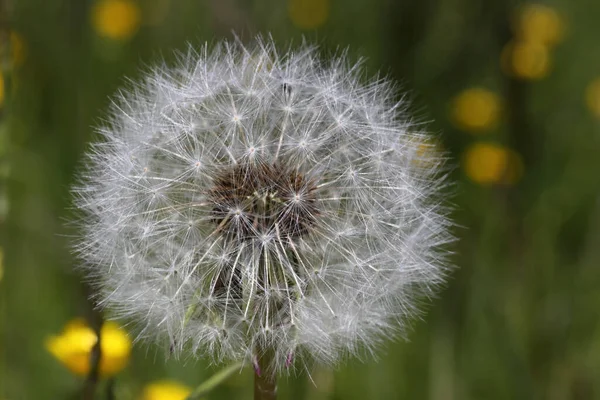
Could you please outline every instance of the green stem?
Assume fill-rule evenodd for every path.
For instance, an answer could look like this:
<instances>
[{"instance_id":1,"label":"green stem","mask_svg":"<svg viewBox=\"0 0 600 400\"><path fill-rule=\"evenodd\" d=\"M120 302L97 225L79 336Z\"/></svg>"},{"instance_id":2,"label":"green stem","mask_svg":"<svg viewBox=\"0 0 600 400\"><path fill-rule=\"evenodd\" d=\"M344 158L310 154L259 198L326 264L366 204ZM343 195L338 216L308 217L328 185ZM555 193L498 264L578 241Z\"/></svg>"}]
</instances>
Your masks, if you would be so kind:
<instances>
[{"instance_id":1,"label":"green stem","mask_svg":"<svg viewBox=\"0 0 600 400\"><path fill-rule=\"evenodd\" d=\"M212 390L220 384L235 372L240 370L243 366L243 362L238 362L231 365L218 372L207 380L198 386L185 400L197 400Z\"/></svg>"},{"instance_id":2,"label":"green stem","mask_svg":"<svg viewBox=\"0 0 600 400\"><path fill-rule=\"evenodd\" d=\"M103 338L101 334L102 326L104 322L101 314L94 309L92 305L88 302L90 316L88 317L89 323L95 334L96 334L97 340L91 351L90 358L90 369L87 375L84 385L82 398L86 400L94 400L98 383L100 379L100 363L103 356L101 349L101 345ZM87 285L84 288L86 295L90 289Z\"/></svg>"},{"instance_id":3,"label":"green stem","mask_svg":"<svg viewBox=\"0 0 600 400\"><path fill-rule=\"evenodd\" d=\"M272 356L271 352L267 352L264 354L260 355L257 361L257 366L255 366L254 391L254 400L276 400L277 396L277 390L276 377L269 365L272 363Z\"/></svg>"}]
</instances>

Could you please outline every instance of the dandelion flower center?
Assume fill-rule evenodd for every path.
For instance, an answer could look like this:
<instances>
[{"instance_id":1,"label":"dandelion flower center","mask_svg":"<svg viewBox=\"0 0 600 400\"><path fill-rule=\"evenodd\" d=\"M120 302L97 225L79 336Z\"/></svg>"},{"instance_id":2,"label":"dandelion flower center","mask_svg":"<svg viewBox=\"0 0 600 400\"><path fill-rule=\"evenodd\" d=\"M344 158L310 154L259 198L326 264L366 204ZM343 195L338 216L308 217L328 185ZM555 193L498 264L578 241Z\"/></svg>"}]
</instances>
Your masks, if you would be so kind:
<instances>
[{"instance_id":1,"label":"dandelion flower center","mask_svg":"<svg viewBox=\"0 0 600 400\"><path fill-rule=\"evenodd\" d=\"M220 172L214 180L214 186L210 189L209 196L213 218L218 230L225 232L229 240L238 241L263 241L267 238L274 237L280 245L291 239L309 234L317 221L318 211L316 192L316 181L307 177L297 169L289 165L273 163L251 163L247 162L232 166Z\"/></svg>"}]
</instances>

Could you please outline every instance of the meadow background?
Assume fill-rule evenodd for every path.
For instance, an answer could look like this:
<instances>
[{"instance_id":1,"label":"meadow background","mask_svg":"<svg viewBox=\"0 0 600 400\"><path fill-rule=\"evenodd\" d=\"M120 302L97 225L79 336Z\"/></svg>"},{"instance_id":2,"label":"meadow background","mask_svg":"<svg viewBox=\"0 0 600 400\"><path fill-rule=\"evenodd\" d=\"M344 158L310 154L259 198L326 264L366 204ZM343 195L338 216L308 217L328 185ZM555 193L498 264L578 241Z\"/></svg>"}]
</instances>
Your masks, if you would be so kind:
<instances>
[{"instance_id":1,"label":"meadow background","mask_svg":"<svg viewBox=\"0 0 600 400\"><path fill-rule=\"evenodd\" d=\"M279 43L299 42L303 36L319 44L324 56L346 46L353 61L363 56L370 76L380 71L399 82L413 102L413 111L438 137L433 143L452 158L457 242L452 259L458 268L408 336L408 341L388 340L378 360L351 360L334 371L317 368L311 372L314 385L305 375L280 379L281 399L419 399L442 400L495 399L600 399L600 22L599 0L549 0L536 3L505 0L0 0L0 298L0 400L78 399L95 389L97 399L136 400L183 400L187 391L215 373L204 361L165 361L163 351L133 344L114 326L107 324L103 349L106 359L96 386L87 379L90 353L101 318L86 299L90 292L75 271L68 244L69 192L78 163L115 90L156 60L173 61L172 50L238 34L243 41L269 31ZM206 399L251 399L252 371L246 369L216 389Z\"/></svg>"}]
</instances>

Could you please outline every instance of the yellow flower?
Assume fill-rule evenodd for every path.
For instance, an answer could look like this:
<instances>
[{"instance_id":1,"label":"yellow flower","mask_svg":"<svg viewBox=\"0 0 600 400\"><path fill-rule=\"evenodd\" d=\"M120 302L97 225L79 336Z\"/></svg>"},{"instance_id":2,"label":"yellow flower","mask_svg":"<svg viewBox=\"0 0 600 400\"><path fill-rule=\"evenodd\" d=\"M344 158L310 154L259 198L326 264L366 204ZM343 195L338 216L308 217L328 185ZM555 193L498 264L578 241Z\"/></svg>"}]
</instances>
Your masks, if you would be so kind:
<instances>
[{"instance_id":1,"label":"yellow flower","mask_svg":"<svg viewBox=\"0 0 600 400\"><path fill-rule=\"evenodd\" d=\"M179 383L171 381L159 381L145 386L142 396L139 400L185 400L192 390L188 387Z\"/></svg>"},{"instance_id":2,"label":"yellow flower","mask_svg":"<svg viewBox=\"0 0 600 400\"><path fill-rule=\"evenodd\" d=\"M313 29L317 28L325 23L328 17L330 9L330 0L289 0L288 9L289 16L294 25L302 29Z\"/></svg>"},{"instance_id":3,"label":"yellow flower","mask_svg":"<svg viewBox=\"0 0 600 400\"><path fill-rule=\"evenodd\" d=\"M132 37L138 30L140 23L140 8L136 3L130 0L100 0L95 6L92 11L92 19L93 27L100 36L115 40L126 40Z\"/></svg>"},{"instance_id":4,"label":"yellow flower","mask_svg":"<svg viewBox=\"0 0 600 400\"><path fill-rule=\"evenodd\" d=\"M561 41L564 35L565 28L563 19L555 9L541 4L528 4L521 7L518 11L516 19L515 30L516 36L524 41L549 46L555 45Z\"/></svg>"},{"instance_id":5,"label":"yellow flower","mask_svg":"<svg viewBox=\"0 0 600 400\"><path fill-rule=\"evenodd\" d=\"M520 178L523 171L523 167L521 157L515 152L502 146L490 143L474 143L466 151L463 160L463 168L467 176L473 181L479 184L487 185L492 184L515 184Z\"/></svg>"},{"instance_id":6,"label":"yellow flower","mask_svg":"<svg viewBox=\"0 0 600 400\"><path fill-rule=\"evenodd\" d=\"M549 52L548 47L542 44L532 41L514 41L508 43L503 49L501 57L501 62L503 70L509 75L515 76L524 79L535 80L544 78L549 74L551 63L551 58Z\"/></svg>"},{"instance_id":7,"label":"yellow flower","mask_svg":"<svg viewBox=\"0 0 600 400\"><path fill-rule=\"evenodd\" d=\"M493 92L484 88L476 87L465 90L455 97L452 106L452 117L457 126L467 131L474 132L482 132L494 128L498 122L501 111L501 104L499 96Z\"/></svg>"},{"instance_id":8,"label":"yellow flower","mask_svg":"<svg viewBox=\"0 0 600 400\"><path fill-rule=\"evenodd\" d=\"M600 78L597 78L589 84L586 90L586 102L587 106L594 116L600 118Z\"/></svg>"},{"instance_id":9,"label":"yellow flower","mask_svg":"<svg viewBox=\"0 0 600 400\"><path fill-rule=\"evenodd\" d=\"M95 332L81 319L75 319L66 325L61 335L50 337L46 342L47 349L74 374L85 377L90 371L91 350L98 340ZM122 370L127 364L131 350L131 341L126 332L114 322L109 321L104 323L101 329L101 355L99 369L100 377L106 377L114 375Z\"/></svg>"}]
</instances>

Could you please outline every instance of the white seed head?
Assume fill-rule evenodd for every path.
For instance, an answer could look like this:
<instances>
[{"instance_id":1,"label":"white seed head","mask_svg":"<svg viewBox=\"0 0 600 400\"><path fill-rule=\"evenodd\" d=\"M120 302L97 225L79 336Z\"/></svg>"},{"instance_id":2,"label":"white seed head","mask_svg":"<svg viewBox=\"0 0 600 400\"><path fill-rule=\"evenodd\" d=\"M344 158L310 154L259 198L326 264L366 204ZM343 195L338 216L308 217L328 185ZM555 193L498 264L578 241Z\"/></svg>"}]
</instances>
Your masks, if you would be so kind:
<instances>
[{"instance_id":1,"label":"white seed head","mask_svg":"<svg viewBox=\"0 0 600 400\"><path fill-rule=\"evenodd\" d=\"M98 303L139 325L140 338L166 341L174 354L209 354L214 361L251 360L264 348L275 354L274 373L286 369L292 359L334 363L346 355L370 352L381 339L404 330L421 297L432 295L447 271L445 244L452 240L441 197L443 159L435 152L422 150L430 140L407 115L405 102L393 102L397 94L390 83L381 79L364 84L360 65L351 65L342 54L327 61L319 59L314 48L304 45L280 54L270 39L258 39L250 45L227 41L182 55L176 67L159 66L115 99L108 123L98 131L104 138L88 152L87 167L74 191L78 208L82 211L82 235L76 247L89 277L99 287Z\"/></svg>"}]
</instances>

